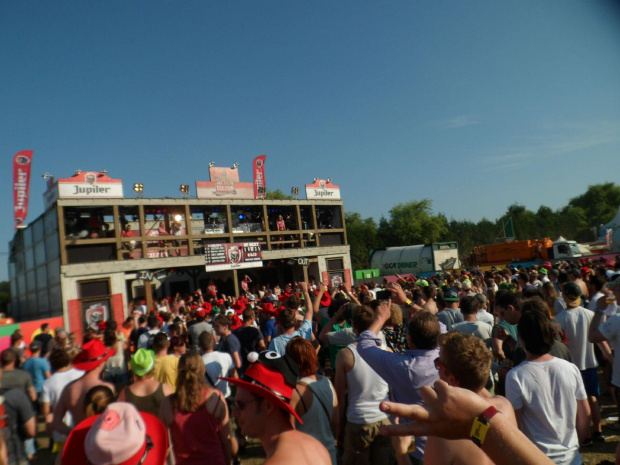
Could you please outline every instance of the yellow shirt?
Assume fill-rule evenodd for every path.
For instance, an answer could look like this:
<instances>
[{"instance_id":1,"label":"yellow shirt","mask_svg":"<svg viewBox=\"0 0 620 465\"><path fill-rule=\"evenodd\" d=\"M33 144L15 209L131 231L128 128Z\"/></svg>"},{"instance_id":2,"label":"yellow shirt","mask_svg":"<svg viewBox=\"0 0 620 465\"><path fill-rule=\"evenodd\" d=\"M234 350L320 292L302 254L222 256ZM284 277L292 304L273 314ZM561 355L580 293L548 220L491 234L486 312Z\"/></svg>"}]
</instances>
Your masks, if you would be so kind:
<instances>
[{"instance_id":1,"label":"yellow shirt","mask_svg":"<svg viewBox=\"0 0 620 465\"><path fill-rule=\"evenodd\" d=\"M166 355L162 357L157 357L155 361L153 378L159 382L166 383L175 391L176 389L177 371L179 359L177 357L170 355Z\"/></svg>"}]
</instances>

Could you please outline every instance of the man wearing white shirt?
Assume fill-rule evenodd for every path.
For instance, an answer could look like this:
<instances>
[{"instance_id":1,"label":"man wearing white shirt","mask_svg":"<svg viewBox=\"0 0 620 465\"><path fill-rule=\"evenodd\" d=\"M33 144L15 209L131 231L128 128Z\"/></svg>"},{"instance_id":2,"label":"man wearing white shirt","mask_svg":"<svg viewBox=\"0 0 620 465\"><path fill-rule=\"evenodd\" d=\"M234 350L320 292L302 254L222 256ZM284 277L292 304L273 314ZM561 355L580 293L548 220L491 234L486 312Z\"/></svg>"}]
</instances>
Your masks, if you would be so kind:
<instances>
[{"instance_id":1,"label":"man wearing white shirt","mask_svg":"<svg viewBox=\"0 0 620 465\"><path fill-rule=\"evenodd\" d=\"M84 375L84 371L73 368L68 355L65 350L54 350L50 356L50 362L52 370L55 373L49 378L44 381L40 400L42 405L42 412L45 418L47 431L54 446L52 451L62 450L62 444L66 441L67 436L52 429L54 410L65 386L78 379ZM71 413L67 411L63 419L63 423L71 428L74 426Z\"/></svg>"}]
</instances>

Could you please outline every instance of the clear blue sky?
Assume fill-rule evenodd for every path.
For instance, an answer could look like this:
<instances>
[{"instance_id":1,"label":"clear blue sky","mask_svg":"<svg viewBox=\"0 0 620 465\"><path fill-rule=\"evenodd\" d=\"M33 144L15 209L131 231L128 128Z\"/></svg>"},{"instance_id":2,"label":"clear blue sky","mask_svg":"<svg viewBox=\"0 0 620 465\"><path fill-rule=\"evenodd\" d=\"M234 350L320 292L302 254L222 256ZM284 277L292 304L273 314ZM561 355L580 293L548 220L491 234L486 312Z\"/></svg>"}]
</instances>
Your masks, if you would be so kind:
<instances>
[{"instance_id":1,"label":"clear blue sky","mask_svg":"<svg viewBox=\"0 0 620 465\"><path fill-rule=\"evenodd\" d=\"M341 188L346 210L378 219L397 203L431 198L434 211L459 219L496 219L515 201L535 211L541 204L557 209L595 183L620 180L620 9L616 1L372 1L202 1L159 1L6 1L0 3L0 145L5 168L0 171L5 194L0 206L5 221L0 226L0 278L7 279L6 253L13 234L11 157L19 150L34 149L29 221L43 213L44 172L67 178L76 170L108 170L110 177L123 179L127 198L133 182L144 182L146 197L178 197L178 184L189 183L195 196L195 180L208 180L208 162L223 166L239 162L242 180L251 181L250 163L256 155L267 154L266 177L268 188L288 191L317 177L332 178Z\"/></svg>"}]
</instances>

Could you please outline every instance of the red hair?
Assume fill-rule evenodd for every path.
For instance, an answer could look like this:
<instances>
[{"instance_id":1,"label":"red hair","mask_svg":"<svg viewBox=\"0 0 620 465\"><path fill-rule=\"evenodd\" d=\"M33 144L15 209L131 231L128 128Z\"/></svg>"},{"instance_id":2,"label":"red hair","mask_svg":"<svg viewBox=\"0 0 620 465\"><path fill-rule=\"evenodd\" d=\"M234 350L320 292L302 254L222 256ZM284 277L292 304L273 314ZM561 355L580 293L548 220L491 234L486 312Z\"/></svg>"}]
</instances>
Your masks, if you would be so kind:
<instances>
[{"instance_id":1,"label":"red hair","mask_svg":"<svg viewBox=\"0 0 620 465\"><path fill-rule=\"evenodd\" d=\"M293 337L286 347L286 355L290 356L295 361L298 366L301 378L302 377L313 375L318 371L319 364L317 355L315 350L311 343L301 337Z\"/></svg>"}]
</instances>

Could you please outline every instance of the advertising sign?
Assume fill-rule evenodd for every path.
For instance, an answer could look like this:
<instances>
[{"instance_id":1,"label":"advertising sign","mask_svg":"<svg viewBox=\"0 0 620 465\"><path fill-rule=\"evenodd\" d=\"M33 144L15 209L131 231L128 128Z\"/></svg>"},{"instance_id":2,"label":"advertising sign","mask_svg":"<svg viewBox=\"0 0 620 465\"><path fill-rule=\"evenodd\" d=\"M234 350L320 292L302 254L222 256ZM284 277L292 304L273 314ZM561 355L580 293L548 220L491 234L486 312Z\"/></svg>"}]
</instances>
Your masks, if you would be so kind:
<instances>
[{"instance_id":1,"label":"advertising sign","mask_svg":"<svg viewBox=\"0 0 620 465\"><path fill-rule=\"evenodd\" d=\"M109 300L103 300L105 301L84 303L83 302L84 322L86 329L91 328L97 331L99 328L99 323L103 321L107 321L110 317L109 306Z\"/></svg>"},{"instance_id":2,"label":"advertising sign","mask_svg":"<svg viewBox=\"0 0 620 465\"><path fill-rule=\"evenodd\" d=\"M239 182L238 168L218 167L209 167L210 178L210 182L200 181L196 181L197 198L202 199L220 198L225 199L254 199L253 183L243 183Z\"/></svg>"},{"instance_id":3,"label":"advertising sign","mask_svg":"<svg viewBox=\"0 0 620 465\"><path fill-rule=\"evenodd\" d=\"M253 182L254 188L254 198L258 199L264 197L261 195L259 195L259 187L266 187L265 178L265 173L264 169L265 165L266 155L262 155L255 158L253 162L253 168L254 178Z\"/></svg>"},{"instance_id":4,"label":"advertising sign","mask_svg":"<svg viewBox=\"0 0 620 465\"><path fill-rule=\"evenodd\" d=\"M97 172L78 172L70 178L60 179L55 180L52 178L48 180L47 190L44 194L44 201L46 209L50 207L58 198L123 198L123 192L122 181L109 178L106 174Z\"/></svg>"},{"instance_id":5,"label":"advertising sign","mask_svg":"<svg viewBox=\"0 0 620 465\"><path fill-rule=\"evenodd\" d=\"M29 191L31 167L33 150L26 150L16 153L13 159L13 174L14 214L14 225L16 229L24 223L27 216L28 210Z\"/></svg>"},{"instance_id":6,"label":"advertising sign","mask_svg":"<svg viewBox=\"0 0 620 465\"><path fill-rule=\"evenodd\" d=\"M317 179L314 183L305 186L306 190L306 199L340 199L340 190L339 186L333 185L329 180L325 180Z\"/></svg>"},{"instance_id":7,"label":"advertising sign","mask_svg":"<svg viewBox=\"0 0 620 465\"><path fill-rule=\"evenodd\" d=\"M122 180L113 180L104 174L96 172L80 172L67 179L58 179L58 186L59 198L123 198Z\"/></svg>"},{"instance_id":8,"label":"advertising sign","mask_svg":"<svg viewBox=\"0 0 620 465\"><path fill-rule=\"evenodd\" d=\"M263 267L261 247L261 242L247 242L245 243L205 244L205 267L206 271L213 271Z\"/></svg>"}]
</instances>

